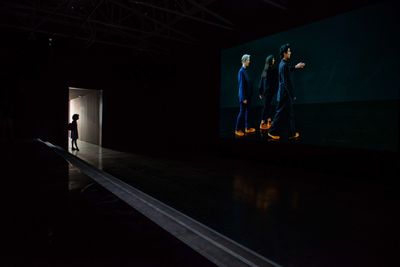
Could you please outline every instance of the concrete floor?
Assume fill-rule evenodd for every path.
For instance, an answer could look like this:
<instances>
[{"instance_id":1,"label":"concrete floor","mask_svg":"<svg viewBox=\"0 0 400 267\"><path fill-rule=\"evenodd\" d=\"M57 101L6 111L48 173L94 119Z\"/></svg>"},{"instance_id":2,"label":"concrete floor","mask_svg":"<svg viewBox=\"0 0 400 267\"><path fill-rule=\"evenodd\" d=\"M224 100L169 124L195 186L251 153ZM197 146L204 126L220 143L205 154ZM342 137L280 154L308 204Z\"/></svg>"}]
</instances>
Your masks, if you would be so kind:
<instances>
[{"instance_id":1,"label":"concrete floor","mask_svg":"<svg viewBox=\"0 0 400 267\"><path fill-rule=\"evenodd\" d=\"M398 209L400 202L395 184L398 172L378 171L347 170L332 171L293 165L289 163L281 164L211 156L186 156L176 159L131 154L98 147L81 141L79 145L81 150L72 152L76 156L152 196L263 256L284 266L389 266L399 245L397 237L399 216L394 210Z\"/></svg>"},{"instance_id":2,"label":"concrete floor","mask_svg":"<svg viewBox=\"0 0 400 267\"><path fill-rule=\"evenodd\" d=\"M381 170L367 166L363 169L348 171L313 168L311 164L305 166L292 164L239 159L230 157L182 155L173 159L169 157L131 154L98 147L84 142L79 142L80 152L70 151L75 156L122 180L253 251L283 266L393 266L399 246L398 226L400 221L398 211L400 201L397 188L398 166L393 170ZM2 227L3 258L1 266L215 266L211 262L96 183L44 145L33 141L15 142L2 145L2 202L3 206Z\"/></svg>"},{"instance_id":3,"label":"concrete floor","mask_svg":"<svg viewBox=\"0 0 400 267\"><path fill-rule=\"evenodd\" d=\"M2 172L2 231L1 235L2 251L1 266L41 266L109 266L216 266L165 231L84 175L76 168L54 153L44 145L38 142L26 141L22 142L16 141L12 143L3 144L3 154L1 162Z\"/></svg>"}]
</instances>

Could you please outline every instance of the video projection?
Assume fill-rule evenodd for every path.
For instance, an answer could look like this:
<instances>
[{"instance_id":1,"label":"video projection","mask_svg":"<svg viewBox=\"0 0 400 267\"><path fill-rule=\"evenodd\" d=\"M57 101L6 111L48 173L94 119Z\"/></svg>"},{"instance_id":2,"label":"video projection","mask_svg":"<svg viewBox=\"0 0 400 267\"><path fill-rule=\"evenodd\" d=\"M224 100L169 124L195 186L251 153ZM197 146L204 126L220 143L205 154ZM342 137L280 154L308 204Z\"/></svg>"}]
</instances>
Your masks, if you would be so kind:
<instances>
[{"instance_id":1,"label":"video projection","mask_svg":"<svg viewBox=\"0 0 400 267\"><path fill-rule=\"evenodd\" d=\"M290 142L322 146L333 146L390 151L399 151L399 91L400 87L399 56L399 20L395 1L387 1L359 9L247 43L221 51L220 118L220 137L227 138L249 139L264 142ZM259 86L267 55L274 55L277 83L277 88L273 94L270 109L273 128L266 129L265 124L260 128L265 97L259 98ZM280 47L286 43L290 44L291 59L284 61L293 67L300 62L305 62L305 67L284 74L285 68L280 68ZM242 100L239 95L239 83L243 84L243 78L246 82L247 98L247 133L245 127L245 107L238 125L237 120ZM287 108L281 110L278 117L276 113L285 103L277 98L280 85L283 92L287 86L285 82L293 85L290 95L289 108L293 108L291 113ZM250 63L245 69L247 75L239 74L242 64L242 56L246 54L250 55ZM284 125L281 132L268 135L269 130L276 128L277 124ZM296 139L287 119L293 117L295 132L300 133ZM242 77L240 82L238 76Z\"/></svg>"}]
</instances>

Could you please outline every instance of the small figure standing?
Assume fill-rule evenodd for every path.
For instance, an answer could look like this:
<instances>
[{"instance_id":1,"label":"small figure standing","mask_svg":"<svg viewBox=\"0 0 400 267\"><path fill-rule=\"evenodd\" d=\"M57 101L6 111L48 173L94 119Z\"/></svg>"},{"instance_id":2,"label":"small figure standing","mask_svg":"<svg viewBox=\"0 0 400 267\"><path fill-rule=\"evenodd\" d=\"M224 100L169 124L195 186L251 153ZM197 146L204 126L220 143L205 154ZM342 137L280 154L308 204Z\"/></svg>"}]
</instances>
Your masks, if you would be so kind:
<instances>
[{"instance_id":1,"label":"small figure standing","mask_svg":"<svg viewBox=\"0 0 400 267\"><path fill-rule=\"evenodd\" d=\"M72 147L72 150L76 150L79 151L79 149L77 145L78 134L78 130L77 121L79 118L79 114L75 114L72 116L72 120L73 120L70 124L70 131L71 131L70 135Z\"/></svg>"}]
</instances>

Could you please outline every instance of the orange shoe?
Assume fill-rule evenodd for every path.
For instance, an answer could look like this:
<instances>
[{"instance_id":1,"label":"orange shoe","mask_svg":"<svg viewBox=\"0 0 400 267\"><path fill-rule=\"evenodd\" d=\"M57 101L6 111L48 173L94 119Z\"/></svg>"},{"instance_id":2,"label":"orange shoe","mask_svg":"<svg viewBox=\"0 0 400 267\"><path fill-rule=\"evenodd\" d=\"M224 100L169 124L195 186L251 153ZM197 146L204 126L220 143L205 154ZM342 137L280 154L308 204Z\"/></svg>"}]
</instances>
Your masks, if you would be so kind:
<instances>
[{"instance_id":1,"label":"orange shoe","mask_svg":"<svg viewBox=\"0 0 400 267\"><path fill-rule=\"evenodd\" d=\"M267 122L266 126L268 130L269 129L270 129L272 125L271 119L268 119Z\"/></svg>"},{"instance_id":2,"label":"orange shoe","mask_svg":"<svg viewBox=\"0 0 400 267\"><path fill-rule=\"evenodd\" d=\"M268 136L274 140L279 140L280 138L280 136L270 134L269 132L268 135Z\"/></svg>"},{"instance_id":3,"label":"orange shoe","mask_svg":"<svg viewBox=\"0 0 400 267\"><path fill-rule=\"evenodd\" d=\"M235 130L235 136L241 137L244 136L244 132L241 130Z\"/></svg>"},{"instance_id":4,"label":"orange shoe","mask_svg":"<svg viewBox=\"0 0 400 267\"><path fill-rule=\"evenodd\" d=\"M294 139L298 139L300 136L299 132L296 132L294 136L289 137L289 139L292 139L290 140Z\"/></svg>"},{"instance_id":5,"label":"orange shoe","mask_svg":"<svg viewBox=\"0 0 400 267\"><path fill-rule=\"evenodd\" d=\"M246 128L245 131L245 133L254 133L256 131L255 128Z\"/></svg>"},{"instance_id":6,"label":"orange shoe","mask_svg":"<svg viewBox=\"0 0 400 267\"><path fill-rule=\"evenodd\" d=\"M268 124L264 123L261 123L260 126L260 130L268 130L269 128L268 129Z\"/></svg>"}]
</instances>

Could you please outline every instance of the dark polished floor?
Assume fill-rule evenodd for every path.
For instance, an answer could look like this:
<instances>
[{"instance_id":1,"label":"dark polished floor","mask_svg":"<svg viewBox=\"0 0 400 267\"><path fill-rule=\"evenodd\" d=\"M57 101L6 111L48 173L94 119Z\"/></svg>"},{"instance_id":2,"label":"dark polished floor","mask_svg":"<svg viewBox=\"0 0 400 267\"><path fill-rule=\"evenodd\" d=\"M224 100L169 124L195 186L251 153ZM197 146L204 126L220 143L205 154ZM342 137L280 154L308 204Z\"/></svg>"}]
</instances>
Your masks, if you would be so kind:
<instances>
[{"instance_id":1,"label":"dark polished floor","mask_svg":"<svg viewBox=\"0 0 400 267\"><path fill-rule=\"evenodd\" d=\"M207 260L110 193L88 178L42 143L31 141L15 141L2 143L1 169L2 187L1 194L2 201L1 232L2 254L0 266L11 267L27 266L49 267L60 266L215 266Z\"/></svg>"},{"instance_id":2,"label":"dark polished floor","mask_svg":"<svg viewBox=\"0 0 400 267\"><path fill-rule=\"evenodd\" d=\"M400 201L398 190L399 161L395 159L383 165L378 159L375 166L371 165L372 159L363 163L357 162L351 169L335 166L335 161L331 162L331 168L313 166L312 162L318 162L316 158L310 157L307 164L293 164L289 161L283 162L256 160L246 160L241 158L214 156L196 156L182 155L180 159L160 156L149 156L130 154L98 147L84 142L80 142L80 152L72 152L80 158L96 166L210 227L243 245L284 266L392 266L399 246L398 226L400 222L398 213ZM347 154L345 161L358 161Z\"/></svg>"},{"instance_id":3,"label":"dark polished floor","mask_svg":"<svg viewBox=\"0 0 400 267\"><path fill-rule=\"evenodd\" d=\"M398 151L399 147L398 137L399 135L400 105L399 101L373 101L369 102L353 102L331 103L300 104L294 106L296 129L300 132L301 136L297 143L302 144L324 146L344 147L379 150L384 151ZM220 137L234 139L234 132L238 108L225 108L220 110ZM258 129L260 123L261 107L255 106L250 108L249 117L249 126L257 129L256 133L243 138L261 142L270 141L265 132L260 132Z\"/></svg>"},{"instance_id":4,"label":"dark polished floor","mask_svg":"<svg viewBox=\"0 0 400 267\"><path fill-rule=\"evenodd\" d=\"M79 141L80 151L71 152L76 156L98 167L199 221L254 251L284 266L394 266L397 261L397 254L399 247L399 209L400 199L398 191L399 160L391 161L386 165L376 160L376 166L371 166L371 160L365 167L349 170L342 168L313 168L312 164L302 165L290 163L217 156L182 155L173 159L167 157L131 154L103 148ZM213 266L210 262L82 174L42 143L30 141L2 143L2 231L3 255L0 266Z\"/></svg>"}]
</instances>

